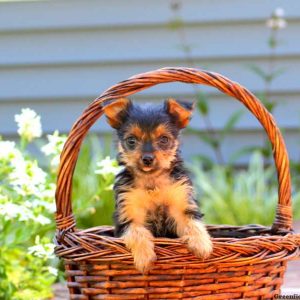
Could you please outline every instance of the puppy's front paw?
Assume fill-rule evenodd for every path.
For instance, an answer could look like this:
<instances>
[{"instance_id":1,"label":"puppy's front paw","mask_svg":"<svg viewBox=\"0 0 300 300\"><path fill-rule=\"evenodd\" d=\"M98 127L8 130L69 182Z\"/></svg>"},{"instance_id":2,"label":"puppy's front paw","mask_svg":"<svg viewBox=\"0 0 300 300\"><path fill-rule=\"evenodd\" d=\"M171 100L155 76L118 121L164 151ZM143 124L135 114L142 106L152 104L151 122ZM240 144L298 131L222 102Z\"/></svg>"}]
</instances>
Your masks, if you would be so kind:
<instances>
[{"instance_id":1,"label":"puppy's front paw","mask_svg":"<svg viewBox=\"0 0 300 300\"><path fill-rule=\"evenodd\" d=\"M196 220L193 224L188 227L186 231L184 236L182 237L183 239L187 244L188 249L196 256L202 259L208 259L211 254L213 250L213 244L209 235L205 227L201 222L196 222Z\"/></svg>"},{"instance_id":2,"label":"puppy's front paw","mask_svg":"<svg viewBox=\"0 0 300 300\"><path fill-rule=\"evenodd\" d=\"M132 254L134 259L134 263L137 270L144 274L148 272L151 268L152 264L156 261L157 257L154 251L154 246L152 242L148 244L149 241L146 242L148 243L141 244L132 251Z\"/></svg>"},{"instance_id":3,"label":"puppy's front paw","mask_svg":"<svg viewBox=\"0 0 300 300\"><path fill-rule=\"evenodd\" d=\"M210 240L209 236L203 236L201 237L197 235L193 236L184 237L185 241L186 239L188 249L196 256L200 258L205 259L209 258L209 257L213 250L213 245L211 239Z\"/></svg>"},{"instance_id":4,"label":"puppy's front paw","mask_svg":"<svg viewBox=\"0 0 300 300\"><path fill-rule=\"evenodd\" d=\"M153 237L150 231L143 226L139 226L131 225L128 229L123 236L126 247L131 251L134 259L134 263L137 270L144 274L145 273L150 270L151 266L156 259L156 255L154 249Z\"/></svg>"}]
</instances>

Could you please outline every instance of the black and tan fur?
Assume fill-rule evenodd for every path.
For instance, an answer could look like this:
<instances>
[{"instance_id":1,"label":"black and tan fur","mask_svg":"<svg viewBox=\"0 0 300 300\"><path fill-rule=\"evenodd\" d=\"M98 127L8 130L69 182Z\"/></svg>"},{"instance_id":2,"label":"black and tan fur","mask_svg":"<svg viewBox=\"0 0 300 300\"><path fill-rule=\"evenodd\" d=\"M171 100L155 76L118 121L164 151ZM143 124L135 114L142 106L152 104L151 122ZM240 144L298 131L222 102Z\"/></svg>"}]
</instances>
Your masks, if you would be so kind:
<instances>
[{"instance_id":1,"label":"black and tan fur","mask_svg":"<svg viewBox=\"0 0 300 300\"><path fill-rule=\"evenodd\" d=\"M114 101L104 106L104 112L110 125L117 130L119 153L118 157L119 163L125 167L117 176L114 188L116 201L115 220L115 234L124 238L124 242L133 255L136 268L142 272L147 272L156 258L154 250L153 237L181 237L186 242L189 249L198 257L207 258L212 250L212 243L204 225L201 221L202 214L200 212L195 198L191 180L180 156L178 137L180 132L189 122L192 112L192 104L180 102L170 98L162 105L153 105L139 106L124 98Z\"/></svg>"}]
</instances>

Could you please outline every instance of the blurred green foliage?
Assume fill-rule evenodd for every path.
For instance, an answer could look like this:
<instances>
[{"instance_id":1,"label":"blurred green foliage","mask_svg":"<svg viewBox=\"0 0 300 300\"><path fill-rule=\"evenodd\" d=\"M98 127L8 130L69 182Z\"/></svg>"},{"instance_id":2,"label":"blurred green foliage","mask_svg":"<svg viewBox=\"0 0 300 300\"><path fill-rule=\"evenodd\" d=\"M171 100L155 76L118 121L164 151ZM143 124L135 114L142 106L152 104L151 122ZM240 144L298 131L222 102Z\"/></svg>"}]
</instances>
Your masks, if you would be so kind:
<instances>
[{"instance_id":1,"label":"blurred green foliage","mask_svg":"<svg viewBox=\"0 0 300 300\"><path fill-rule=\"evenodd\" d=\"M195 161L190 166L191 170L194 175L194 183L197 190L198 198L202 209L205 214L205 221L212 224L224 224L237 225L252 224L271 225L274 220L276 207L278 200L278 185L274 166L264 167L263 157L260 152L255 152L251 157L248 169L238 170L215 164L209 170L205 170L200 162ZM300 191L293 193L293 198L294 218L300 219Z\"/></svg>"},{"instance_id":2,"label":"blurred green foliage","mask_svg":"<svg viewBox=\"0 0 300 300\"><path fill-rule=\"evenodd\" d=\"M91 135L82 146L75 170L73 182L73 202L74 212L76 216L77 224L78 228L87 228L102 225L112 225L112 216L114 208L114 204L112 186L114 182L114 174L112 173L95 174L97 167L97 163L106 157L111 155L112 151L106 146L106 149L100 145L99 137ZM106 145L111 145L111 137L106 135L104 143Z\"/></svg>"},{"instance_id":3,"label":"blurred green foliage","mask_svg":"<svg viewBox=\"0 0 300 300\"><path fill-rule=\"evenodd\" d=\"M0 139L0 295L1 300L32 300L48 299L52 297L52 284L64 276L59 269L58 259L54 256L54 249L55 245L51 242L55 234L54 214L55 210L54 196L59 159L66 137L56 131L51 135L47 136L48 142L41 140L42 128L39 116L32 109L22 109L22 113L14 117L18 124L19 142L17 143ZM110 147L100 147L99 137L90 136L82 147L73 182L73 205L78 227L86 228L103 224L112 224L112 214L114 205L112 188L115 176L119 169L116 160L110 158L107 154L111 153ZM37 157L28 150L28 145L34 143L41 152ZM111 138L106 138L105 145L110 145Z\"/></svg>"}]
</instances>

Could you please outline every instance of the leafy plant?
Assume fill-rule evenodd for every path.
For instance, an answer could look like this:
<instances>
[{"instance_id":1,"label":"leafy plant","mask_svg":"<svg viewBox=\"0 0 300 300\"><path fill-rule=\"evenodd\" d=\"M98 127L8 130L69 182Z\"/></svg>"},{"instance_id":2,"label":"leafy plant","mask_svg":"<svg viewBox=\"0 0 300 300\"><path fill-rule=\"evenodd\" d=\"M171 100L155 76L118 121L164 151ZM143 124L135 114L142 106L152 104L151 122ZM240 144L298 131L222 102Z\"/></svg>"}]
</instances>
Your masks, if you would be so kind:
<instances>
[{"instance_id":1,"label":"leafy plant","mask_svg":"<svg viewBox=\"0 0 300 300\"><path fill-rule=\"evenodd\" d=\"M210 108L207 95L201 91L197 85L193 84L193 88L194 96L197 101L197 110L202 118L204 123L204 130L197 130L189 127L189 133L195 135L204 143L209 146L214 154L215 158L205 155L197 155L197 158L201 160L204 165L209 168L213 165L214 161L220 164L224 164L225 162L222 151L222 144L230 132L238 122L242 114L241 111L234 113L228 119L225 124L225 128L221 132L215 129L211 122L210 113ZM267 58L267 66L265 69L257 64L253 64L246 66L263 81L264 85L263 91L257 95L269 111L273 112L277 104L271 97L271 89L273 81L285 71L284 69L276 66L276 62L277 50L280 45L279 32L287 26L287 22L284 17L284 10L281 8L276 8L268 19L266 25L270 30L267 42L269 52ZM177 33L179 42L179 47L188 66L195 67L195 63L193 53L193 48L187 39L186 30L186 25L181 15L181 10L184 3L179 0L173 0L170 5L173 15L169 23L169 28ZM260 151L267 160L271 158L272 154L272 150L269 142L266 138L263 146L252 146L239 149L231 156L228 163L233 166L237 159L245 155L252 153L253 149ZM225 129L229 125L228 131Z\"/></svg>"},{"instance_id":2,"label":"leafy plant","mask_svg":"<svg viewBox=\"0 0 300 300\"><path fill-rule=\"evenodd\" d=\"M0 299L42 299L51 296L51 287L57 276L57 269L51 265L55 264L53 258L53 249L54 245L50 242L49 235L54 229L52 217L54 210L53 199L55 186L48 174L41 169L37 161L27 153L26 148L29 142L41 135L41 126L39 116L33 111L29 109L24 109L21 114L15 117L19 127L18 131L21 136L20 144L8 141L0 140L0 261ZM40 278L38 284L35 278ZM34 252L32 247L36 247Z\"/></svg>"},{"instance_id":3,"label":"leafy plant","mask_svg":"<svg viewBox=\"0 0 300 300\"><path fill-rule=\"evenodd\" d=\"M276 66L276 58L279 45L280 47L279 32L287 26L287 22L284 17L284 10L281 8L276 8L266 22L266 26L270 29L268 38L267 42L268 48L267 62L267 66L268 67L264 68L256 64L252 64L248 66L251 71L259 77L262 81L264 85L264 90L256 95L262 102L269 112L273 113L278 103L272 99L271 90L274 80L285 72L285 69ZM263 155L266 159L270 159L272 155L272 150L269 142L265 139L264 145L261 147L256 147ZM248 151L244 151L245 153Z\"/></svg>"},{"instance_id":4,"label":"leafy plant","mask_svg":"<svg viewBox=\"0 0 300 300\"><path fill-rule=\"evenodd\" d=\"M234 112L226 121L223 130L219 131L214 128L210 115L210 108L208 98L209 98L196 84L192 84L194 96L196 103L196 108L203 120L204 124L204 130L201 130L189 127L187 131L189 133L195 135L204 143L209 146L213 153L218 164L225 164L225 162L222 151L222 144L230 132L238 122L242 114L242 111ZM181 9L182 5L181 1L172 1L170 6L173 13L173 16L169 23L169 28L177 33L179 42L180 43L179 47L184 55L184 59L189 67L195 67L194 58L192 52L192 45L189 44L186 34L184 21L181 16ZM197 155L197 158L201 160L207 167L211 167L215 161L210 156L204 155Z\"/></svg>"},{"instance_id":5,"label":"leafy plant","mask_svg":"<svg viewBox=\"0 0 300 300\"><path fill-rule=\"evenodd\" d=\"M47 299L52 296L52 285L59 277L58 263L54 256L54 245L51 241L54 235L55 227L53 217L55 209L54 198L56 175L59 159L66 137L61 135L57 131L47 136L48 144L36 139L42 136L42 128L39 116L32 109L23 109L21 113L15 117L18 127L18 132L20 136L20 142L5 141L0 139L0 299L7 300L36 300ZM78 163L74 178L74 187L73 192L75 212L79 226L86 227L103 224L111 224L111 213L113 208L112 193L112 184L118 168L116 161L104 156L96 137L91 137L83 147ZM29 144L35 142L39 149L46 155L48 159L43 158L41 163L31 154L27 150Z\"/></svg>"},{"instance_id":6,"label":"leafy plant","mask_svg":"<svg viewBox=\"0 0 300 300\"><path fill-rule=\"evenodd\" d=\"M75 172L73 182L73 195L74 211L77 219L78 227L84 227L84 228L102 225L111 225L114 206L113 189L112 191L115 175L120 169L116 161L111 159L108 155L110 150L102 151L99 140L96 136L91 136L83 146L80 153ZM110 137L107 137L105 144L111 144Z\"/></svg>"},{"instance_id":7,"label":"leafy plant","mask_svg":"<svg viewBox=\"0 0 300 300\"><path fill-rule=\"evenodd\" d=\"M273 166L264 168L263 158L260 152L255 152L252 156L247 170L238 170L234 171L223 166L218 165L214 165L211 170L205 171L200 163L194 162L190 167L195 177L194 182L198 193L201 206L205 216L206 222L214 224L228 224L232 225L255 224L269 225L273 222L275 214L275 209L278 197L278 190L274 167ZM300 218L300 193L294 193L293 199L295 218Z\"/></svg>"}]
</instances>

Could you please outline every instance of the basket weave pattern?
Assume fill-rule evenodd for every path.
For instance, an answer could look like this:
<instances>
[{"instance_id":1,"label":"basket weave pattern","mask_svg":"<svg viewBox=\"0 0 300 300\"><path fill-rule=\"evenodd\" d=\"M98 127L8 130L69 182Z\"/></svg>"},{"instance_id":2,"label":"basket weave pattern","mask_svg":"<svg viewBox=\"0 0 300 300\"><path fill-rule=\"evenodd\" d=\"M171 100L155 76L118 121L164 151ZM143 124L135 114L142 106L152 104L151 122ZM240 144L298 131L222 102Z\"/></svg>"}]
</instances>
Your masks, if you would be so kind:
<instances>
[{"instance_id":1,"label":"basket weave pattern","mask_svg":"<svg viewBox=\"0 0 300 300\"><path fill-rule=\"evenodd\" d=\"M56 255L64 259L67 279L71 299L225 299L271 299L280 291L287 260L299 257L300 251L300 235L292 232L291 184L288 155L280 132L273 118L256 97L243 87L219 74L188 68L165 68L134 76L110 88L90 104L73 126L62 153L57 182L56 200L57 214ZM207 261L202 261L191 254L180 239L155 238L155 249L158 259L153 268L148 275L142 275L134 268L131 254L126 248L122 239L113 237L113 227L103 226L82 230L77 229L71 206L72 177L82 142L89 129L103 113L102 106L105 101L128 96L157 84L175 81L213 86L228 95L242 102L263 126L271 143L278 177L278 202L275 219L271 228L258 225L234 226L207 226L213 238L214 250L212 255Z\"/></svg>"}]
</instances>

